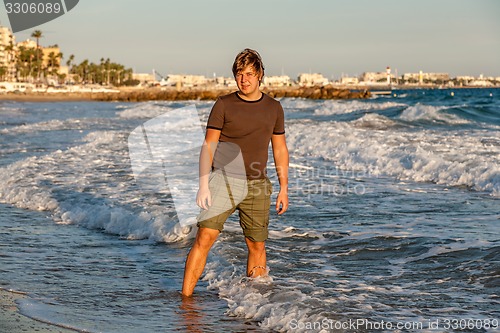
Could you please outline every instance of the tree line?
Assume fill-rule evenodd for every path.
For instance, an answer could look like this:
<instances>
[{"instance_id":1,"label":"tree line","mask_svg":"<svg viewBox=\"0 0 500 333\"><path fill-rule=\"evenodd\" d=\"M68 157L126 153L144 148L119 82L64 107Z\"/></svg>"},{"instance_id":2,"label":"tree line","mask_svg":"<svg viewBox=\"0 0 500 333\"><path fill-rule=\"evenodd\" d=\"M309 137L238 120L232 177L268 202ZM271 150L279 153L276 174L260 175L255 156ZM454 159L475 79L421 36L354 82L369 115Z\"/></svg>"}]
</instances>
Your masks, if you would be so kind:
<instances>
[{"instance_id":1,"label":"tree line","mask_svg":"<svg viewBox=\"0 0 500 333\"><path fill-rule=\"evenodd\" d=\"M3 49L10 55L9 61L15 68L17 80L23 82L46 82L55 80L59 83L94 84L120 86L138 84L132 78L133 70L120 64L113 62L108 58L107 59L101 58L99 63L90 62L86 59L79 63L75 63L75 55L70 55L65 62L69 69L69 75L60 73L61 62L64 56L61 52L50 52L44 60L44 54L39 44L39 40L43 37L43 33L39 30L35 30L30 36L36 39L36 48L32 48L21 46L16 49L12 42ZM9 75L7 66L0 66L0 80L5 80ZM47 48L58 48L57 44Z\"/></svg>"}]
</instances>

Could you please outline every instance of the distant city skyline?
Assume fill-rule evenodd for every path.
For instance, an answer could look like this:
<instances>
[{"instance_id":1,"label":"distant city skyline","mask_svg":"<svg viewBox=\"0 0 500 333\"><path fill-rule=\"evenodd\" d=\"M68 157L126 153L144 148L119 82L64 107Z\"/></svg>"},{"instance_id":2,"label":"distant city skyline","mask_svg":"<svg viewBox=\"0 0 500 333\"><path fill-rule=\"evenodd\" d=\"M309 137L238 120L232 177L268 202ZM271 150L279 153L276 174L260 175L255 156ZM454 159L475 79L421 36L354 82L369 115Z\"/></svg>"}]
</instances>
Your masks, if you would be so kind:
<instances>
[{"instance_id":1,"label":"distant city skyline","mask_svg":"<svg viewBox=\"0 0 500 333\"><path fill-rule=\"evenodd\" d=\"M267 75L285 74L294 77L301 73L320 73L330 79L338 79L341 75L358 76L365 72L382 72L388 66L399 75L412 72L446 72L451 76L470 75L500 76L500 19L500 1L496 0L423 0L415 2L393 0L315 1L280 0L243 2L228 0L203 1L199 0L169 1L145 0L140 2L131 0L111 1L85 0L79 2L78 6L60 18L32 29L16 33L16 42L26 40L34 30L42 30L44 37L39 41L42 46L58 44L64 55L63 64L72 53L78 63L86 59L98 63L101 58L107 58L143 73L156 71L163 75L174 73L231 76L230 68L236 54L245 47L257 49L263 57ZM0 12L0 25L10 26L4 7Z\"/></svg>"}]
</instances>

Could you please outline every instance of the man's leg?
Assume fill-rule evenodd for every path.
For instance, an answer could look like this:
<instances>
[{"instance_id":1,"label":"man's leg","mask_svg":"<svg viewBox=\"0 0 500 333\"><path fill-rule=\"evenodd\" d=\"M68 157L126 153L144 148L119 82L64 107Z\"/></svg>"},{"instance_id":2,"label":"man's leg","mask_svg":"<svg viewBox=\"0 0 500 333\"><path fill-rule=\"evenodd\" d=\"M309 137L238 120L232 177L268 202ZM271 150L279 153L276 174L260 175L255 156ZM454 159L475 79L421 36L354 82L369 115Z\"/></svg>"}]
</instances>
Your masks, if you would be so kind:
<instances>
[{"instance_id":1,"label":"man's leg","mask_svg":"<svg viewBox=\"0 0 500 333\"><path fill-rule=\"evenodd\" d=\"M196 239L191 250L188 255L186 260L182 293L185 296L192 296L195 286L204 270L208 254L211 248L220 232L218 230L207 228L199 228L197 234Z\"/></svg>"},{"instance_id":2,"label":"man's leg","mask_svg":"<svg viewBox=\"0 0 500 333\"><path fill-rule=\"evenodd\" d=\"M263 179L248 180L248 194L244 200L239 204L239 210L240 224L243 230L245 236L245 240L248 248L247 271L247 275L255 277L267 274L266 263L266 256L265 241L268 237L269 212L270 206L270 197L272 190L272 186L268 178Z\"/></svg>"},{"instance_id":3,"label":"man's leg","mask_svg":"<svg viewBox=\"0 0 500 333\"><path fill-rule=\"evenodd\" d=\"M245 240L248 248L247 271L247 275L253 277L261 276L267 274L266 263L266 258L265 241L260 242L254 241L245 236Z\"/></svg>"}]
</instances>

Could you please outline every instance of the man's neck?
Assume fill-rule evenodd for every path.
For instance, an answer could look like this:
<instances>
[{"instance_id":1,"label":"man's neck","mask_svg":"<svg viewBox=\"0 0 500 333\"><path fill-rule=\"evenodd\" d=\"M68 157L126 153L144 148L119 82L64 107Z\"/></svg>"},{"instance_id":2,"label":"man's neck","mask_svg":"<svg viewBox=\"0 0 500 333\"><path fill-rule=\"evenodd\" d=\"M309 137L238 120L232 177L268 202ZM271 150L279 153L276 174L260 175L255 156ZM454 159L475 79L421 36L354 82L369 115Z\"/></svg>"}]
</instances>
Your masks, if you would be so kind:
<instances>
[{"instance_id":1,"label":"man's neck","mask_svg":"<svg viewBox=\"0 0 500 333\"><path fill-rule=\"evenodd\" d=\"M240 91L237 92L239 97L247 101L255 101L259 100L262 96L262 92L260 91L258 91L250 95L246 95L244 94Z\"/></svg>"}]
</instances>

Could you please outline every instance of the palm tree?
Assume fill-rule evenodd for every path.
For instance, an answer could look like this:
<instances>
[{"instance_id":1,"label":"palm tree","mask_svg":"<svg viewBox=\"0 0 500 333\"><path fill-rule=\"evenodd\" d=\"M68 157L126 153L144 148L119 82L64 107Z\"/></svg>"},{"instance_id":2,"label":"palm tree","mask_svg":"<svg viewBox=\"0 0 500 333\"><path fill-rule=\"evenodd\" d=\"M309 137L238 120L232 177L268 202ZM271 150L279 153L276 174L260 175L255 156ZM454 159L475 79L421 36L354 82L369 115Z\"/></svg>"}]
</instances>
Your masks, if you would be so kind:
<instances>
[{"instance_id":1,"label":"palm tree","mask_svg":"<svg viewBox=\"0 0 500 333\"><path fill-rule=\"evenodd\" d=\"M66 64L68 68L68 80L73 80L74 82L74 62L75 56L72 54L71 54L66 62Z\"/></svg>"},{"instance_id":2,"label":"palm tree","mask_svg":"<svg viewBox=\"0 0 500 333\"><path fill-rule=\"evenodd\" d=\"M32 75L33 70L32 61L35 55L34 49L28 49L23 46L19 47L19 51L16 63L16 69L17 75L21 77L21 80L26 81L28 77Z\"/></svg>"},{"instance_id":3,"label":"palm tree","mask_svg":"<svg viewBox=\"0 0 500 333\"><path fill-rule=\"evenodd\" d=\"M39 62L39 55L38 51L40 46L39 45L39 39L43 37L42 31L40 30L35 30L31 35L31 37L35 38L37 42L37 53L36 51L37 58L36 60L38 65ZM39 69L38 73L38 77L39 77L40 71Z\"/></svg>"},{"instance_id":4,"label":"palm tree","mask_svg":"<svg viewBox=\"0 0 500 333\"><path fill-rule=\"evenodd\" d=\"M89 60L85 59L79 66L78 64L78 69L80 76L85 84L90 83L88 82L89 78Z\"/></svg>"},{"instance_id":5,"label":"palm tree","mask_svg":"<svg viewBox=\"0 0 500 333\"><path fill-rule=\"evenodd\" d=\"M39 47L39 39L43 37L43 35L42 31L38 30L35 30L31 35L31 37L36 39L37 45L37 50Z\"/></svg>"},{"instance_id":6,"label":"palm tree","mask_svg":"<svg viewBox=\"0 0 500 333\"><path fill-rule=\"evenodd\" d=\"M105 62L106 69L107 75L106 85L109 85L110 83L110 66L111 62L109 58L107 58Z\"/></svg>"},{"instance_id":7,"label":"palm tree","mask_svg":"<svg viewBox=\"0 0 500 333\"><path fill-rule=\"evenodd\" d=\"M59 67L59 58L61 54L61 53L55 54L57 53L51 52L50 53L48 56L47 69L47 70L49 74L54 76L57 75Z\"/></svg>"},{"instance_id":8,"label":"palm tree","mask_svg":"<svg viewBox=\"0 0 500 333\"><path fill-rule=\"evenodd\" d=\"M8 68L5 66L0 66L0 80L3 81L6 79L4 78L8 73Z\"/></svg>"},{"instance_id":9,"label":"palm tree","mask_svg":"<svg viewBox=\"0 0 500 333\"><path fill-rule=\"evenodd\" d=\"M8 43L10 44L5 47L5 51L7 52L8 57L8 64L7 69L8 73L7 74L7 78L9 81L13 79L14 79L14 75L12 75L12 66L15 64L16 60L15 49L14 45L12 41L11 41Z\"/></svg>"},{"instance_id":10,"label":"palm tree","mask_svg":"<svg viewBox=\"0 0 500 333\"><path fill-rule=\"evenodd\" d=\"M66 62L66 64L69 68L71 70L72 65L75 58L76 57L72 54L71 54Z\"/></svg>"}]
</instances>

